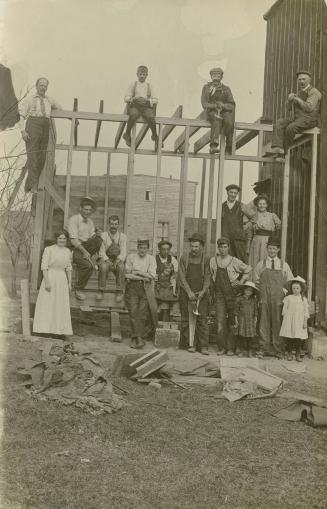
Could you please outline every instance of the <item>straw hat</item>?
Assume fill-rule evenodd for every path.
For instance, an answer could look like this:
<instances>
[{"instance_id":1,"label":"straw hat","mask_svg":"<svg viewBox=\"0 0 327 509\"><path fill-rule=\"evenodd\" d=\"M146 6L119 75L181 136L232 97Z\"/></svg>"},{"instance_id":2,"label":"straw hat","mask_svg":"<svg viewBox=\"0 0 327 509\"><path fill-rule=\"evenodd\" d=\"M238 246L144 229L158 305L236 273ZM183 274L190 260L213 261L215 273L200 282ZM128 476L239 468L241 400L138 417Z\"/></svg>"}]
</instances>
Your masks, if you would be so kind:
<instances>
[{"instance_id":1,"label":"straw hat","mask_svg":"<svg viewBox=\"0 0 327 509\"><path fill-rule=\"evenodd\" d=\"M305 291L306 289L306 282L301 276L297 276L287 281L286 285L285 285L288 291L290 292L293 283L297 283L301 285L302 291Z\"/></svg>"},{"instance_id":2,"label":"straw hat","mask_svg":"<svg viewBox=\"0 0 327 509\"><path fill-rule=\"evenodd\" d=\"M250 281L247 281L239 287L240 291L242 291L246 289L247 288L251 288L254 292L254 293L258 298L259 294L259 290L256 287L254 283Z\"/></svg>"}]
</instances>

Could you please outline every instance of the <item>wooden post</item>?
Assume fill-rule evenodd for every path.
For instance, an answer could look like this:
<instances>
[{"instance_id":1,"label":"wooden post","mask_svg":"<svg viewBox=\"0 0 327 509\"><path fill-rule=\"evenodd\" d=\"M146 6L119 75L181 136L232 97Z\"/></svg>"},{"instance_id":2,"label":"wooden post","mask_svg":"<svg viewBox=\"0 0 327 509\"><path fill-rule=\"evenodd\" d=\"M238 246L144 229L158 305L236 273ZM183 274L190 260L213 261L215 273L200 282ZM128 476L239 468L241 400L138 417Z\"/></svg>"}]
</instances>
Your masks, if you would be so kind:
<instances>
[{"instance_id":1,"label":"wooden post","mask_svg":"<svg viewBox=\"0 0 327 509\"><path fill-rule=\"evenodd\" d=\"M208 256L210 255L211 247L211 242L212 220L213 195L214 191L214 183L215 161L215 157L213 154L210 160L210 171L209 175L208 196L207 221L206 228L206 244L205 251Z\"/></svg>"},{"instance_id":2,"label":"wooden post","mask_svg":"<svg viewBox=\"0 0 327 509\"><path fill-rule=\"evenodd\" d=\"M220 143L221 145L219 159L218 187L217 194L216 219L216 226L215 247L219 237L221 236L221 232L222 210L223 192L224 178L224 172L225 150L225 137L223 133L220 138Z\"/></svg>"},{"instance_id":3,"label":"wooden post","mask_svg":"<svg viewBox=\"0 0 327 509\"><path fill-rule=\"evenodd\" d=\"M23 279L20 283L21 289L21 297L22 319L22 325L23 337L27 340L31 338L30 314L30 307L29 288L29 284L27 279Z\"/></svg>"},{"instance_id":4,"label":"wooden post","mask_svg":"<svg viewBox=\"0 0 327 509\"><path fill-rule=\"evenodd\" d=\"M87 169L86 184L86 193L85 191L86 196L89 196L90 188L90 180L91 162L91 155L92 155L91 151L88 151Z\"/></svg>"},{"instance_id":5,"label":"wooden post","mask_svg":"<svg viewBox=\"0 0 327 509\"><path fill-rule=\"evenodd\" d=\"M68 219L69 211L70 198L71 178L72 158L73 154L74 134L75 124L75 120L73 119L71 120L70 141L67 159L66 186L65 201L64 221L64 225L66 228Z\"/></svg>"},{"instance_id":6,"label":"wooden post","mask_svg":"<svg viewBox=\"0 0 327 509\"><path fill-rule=\"evenodd\" d=\"M111 154L112 153L108 152L107 159L107 171L106 175L105 192L104 214L104 218L103 229L106 230L108 217L109 199L109 184L110 172Z\"/></svg>"},{"instance_id":7,"label":"wooden post","mask_svg":"<svg viewBox=\"0 0 327 509\"><path fill-rule=\"evenodd\" d=\"M315 227L316 205L316 189L317 167L318 141L318 135L313 133L312 148L311 171L310 194L310 204L309 227L308 250L307 287L308 287L308 300L311 301L313 297L313 265L315 244L314 241Z\"/></svg>"},{"instance_id":8,"label":"wooden post","mask_svg":"<svg viewBox=\"0 0 327 509\"><path fill-rule=\"evenodd\" d=\"M153 256L155 256L157 251L157 242L158 224L158 220L159 200L158 198L160 182L161 174L162 150L163 127L162 124L159 124L158 150L157 153L157 168L155 184L154 203L153 229L153 243L152 248Z\"/></svg>"},{"instance_id":9,"label":"wooden post","mask_svg":"<svg viewBox=\"0 0 327 509\"><path fill-rule=\"evenodd\" d=\"M240 189L239 196L239 201L242 201L243 186L244 168L244 161L240 161L239 168L239 185Z\"/></svg>"},{"instance_id":10,"label":"wooden post","mask_svg":"<svg viewBox=\"0 0 327 509\"><path fill-rule=\"evenodd\" d=\"M136 125L134 125L132 129L131 145L128 157L127 179L126 188L125 214L124 223L124 233L127 235L128 243L130 243L129 229L131 225L132 196L133 190L134 163L135 157L135 151L136 129Z\"/></svg>"},{"instance_id":11,"label":"wooden post","mask_svg":"<svg viewBox=\"0 0 327 509\"><path fill-rule=\"evenodd\" d=\"M178 223L177 253L179 258L183 253L184 236L185 222L185 202L187 186L188 176L188 158L189 146L190 126L187 126L185 130L184 155L181 159L180 187L179 198Z\"/></svg>"},{"instance_id":12,"label":"wooden post","mask_svg":"<svg viewBox=\"0 0 327 509\"><path fill-rule=\"evenodd\" d=\"M206 177L206 159L203 159L202 166L202 175L200 193L200 203L199 214L199 218L203 218L204 198L205 187Z\"/></svg>"},{"instance_id":13,"label":"wooden post","mask_svg":"<svg viewBox=\"0 0 327 509\"><path fill-rule=\"evenodd\" d=\"M262 157L263 149L263 134L264 134L262 130L260 130L258 134L258 144L257 153L258 157ZM258 176L259 174L258 181L260 178L260 174L262 166L262 164L260 161L258 164Z\"/></svg>"},{"instance_id":14,"label":"wooden post","mask_svg":"<svg viewBox=\"0 0 327 509\"><path fill-rule=\"evenodd\" d=\"M283 188L283 205L282 216L281 239L281 257L284 261L286 259L287 243L288 218L289 198L289 189L290 167L290 152L289 149L285 157L284 169Z\"/></svg>"},{"instance_id":15,"label":"wooden post","mask_svg":"<svg viewBox=\"0 0 327 509\"><path fill-rule=\"evenodd\" d=\"M78 143L78 126L79 122L77 118L74 122L74 146L77 147ZM78 111L78 99L76 98L74 98L73 109L74 113Z\"/></svg>"}]
</instances>

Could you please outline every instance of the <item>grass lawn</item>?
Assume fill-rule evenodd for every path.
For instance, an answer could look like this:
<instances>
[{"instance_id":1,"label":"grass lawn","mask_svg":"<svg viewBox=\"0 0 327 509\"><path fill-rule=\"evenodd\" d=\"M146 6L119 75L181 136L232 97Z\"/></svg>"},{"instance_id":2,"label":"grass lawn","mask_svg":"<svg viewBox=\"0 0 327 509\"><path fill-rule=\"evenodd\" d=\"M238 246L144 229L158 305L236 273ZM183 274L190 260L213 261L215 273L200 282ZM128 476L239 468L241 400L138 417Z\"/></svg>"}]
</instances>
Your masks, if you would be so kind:
<instances>
[{"instance_id":1,"label":"grass lawn","mask_svg":"<svg viewBox=\"0 0 327 509\"><path fill-rule=\"evenodd\" d=\"M310 509L327 507L327 431L310 428L302 423L290 423L271 416L271 412L286 405L284 400L243 401L233 404L216 398L217 388L193 386L184 391L171 387L164 387L158 391L124 379L115 381L130 392L125 398L129 405L116 414L97 417L84 414L80 410L32 400L17 383L16 369L23 359L30 356L36 346L30 343L19 341L17 335L3 333L1 342L3 431L1 449L1 509L109 509L114 508L225 509ZM327 396L326 380L305 377L302 384L300 375L291 375L293 382L287 387L313 393L319 396ZM68 456L55 454L67 450Z\"/></svg>"}]
</instances>

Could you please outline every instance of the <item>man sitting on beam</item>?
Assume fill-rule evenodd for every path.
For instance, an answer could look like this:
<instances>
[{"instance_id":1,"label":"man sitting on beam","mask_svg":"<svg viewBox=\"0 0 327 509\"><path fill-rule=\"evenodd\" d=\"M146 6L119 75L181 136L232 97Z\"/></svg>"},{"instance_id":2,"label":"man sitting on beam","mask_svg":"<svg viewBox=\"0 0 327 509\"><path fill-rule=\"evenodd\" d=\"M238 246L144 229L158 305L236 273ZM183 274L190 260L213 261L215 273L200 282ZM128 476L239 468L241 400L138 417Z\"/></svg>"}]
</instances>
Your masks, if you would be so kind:
<instances>
[{"instance_id":1,"label":"man sitting on beam","mask_svg":"<svg viewBox=\"0 0 327 509\"><path fill-rule=\"evenodd\" d=\"M158 144L158 137L156 128L154 106L158 103L158 99L155 97L153 87L150 83L146 81L148 74L148 68L141 64L137 69L137 74L138 80L132 83L129 87L125 96L125 101L128 106L128 112L129 118L127 124L126 131L123 137L128 147L131 147L131 130L134 125L140 116L142 116L148 124L152 134L152 139L155 143L156 151Z\"/></svg>"},{"instance_id":2,"label":"man sitting on beam","mask_svg":"<svg viewBox=\"0 0 327 509\"><path fill-rule=\"evenodd\" d=\"M91 275L96 266L92 257L98 253L102 243L101 231L95 228L94 224L90 217L96 208L95 202L89 197L84 197L80 203L80 212L69 219L68 226L68 231L71 243L73 247L73 261L77 268L77 282L75 286L75 295L78 300L85 300L85 296L82 291L86 286Z\"/></svg>"},{"instance_id":3,"label":"man sitting on beam","mask_svg":"<svg viewBox=\"0 0 327 509\"><path fill-rule=\"evenodd\" d=\"M212 81L203 86L201 100L202 105L211 124L211 130L210 153L214 153L218 152L220 129L222 120L222 124L226 139L226 153L231 155L232 149L232 144L234 128L235 114L235 102L230 88L221 82L224 74L222 68L213 68L210 72Z\"/></svg>"},{"instance_id":4,"label":"man sitting on beam","mask_svg":"<svg viewBox=\"0 0 327 509\"><path fill-rule=\"evenodd\" d=\"M273 129L273 135L271 151L267 152L273 154L278 157L282 158L294 141L296 134L299 134L306 130L317 126L319 122L319 118L321 98L321 93L311 85L311 74L307 71L302 70L297 72L298 94L292 93L288 94L287 106L289 114L287 118L278 119Z\"/></svg>"}]
</instances>

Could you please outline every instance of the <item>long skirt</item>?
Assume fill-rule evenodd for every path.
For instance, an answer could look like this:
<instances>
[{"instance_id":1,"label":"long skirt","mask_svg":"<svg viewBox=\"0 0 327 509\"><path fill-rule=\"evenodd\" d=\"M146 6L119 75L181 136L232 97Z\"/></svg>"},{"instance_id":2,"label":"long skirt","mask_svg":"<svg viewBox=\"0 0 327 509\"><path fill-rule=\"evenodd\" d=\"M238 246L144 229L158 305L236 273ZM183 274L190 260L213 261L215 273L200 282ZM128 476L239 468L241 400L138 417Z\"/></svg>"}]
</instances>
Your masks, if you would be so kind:
<instances>
[{"instance_id":1,"label":"long skirt","mask_svg":"<svg viewBox=\"0 0 327 509\"><path fill-rule=\"evenodd\" d=\"M249 258L249 265L254 269L259 261L264 260L267 256L267 248L268 236L259 235L255 235L252 240L250 249Z\"/></svg>"},{"instance_id":2,"label":"long skirt","mask_svg":"<svg viewBox=\"0 0 327 509\"><path fill-rule=\"evenodd\" d=\"M64 270L49 269L48 272L51 290L47 292L43 278L36 303L33 325L33 332L40 333L47 333L59 335L73 335L71 320L70 309L69 291L67 278Z\"/></svg>"}]
</instances>

